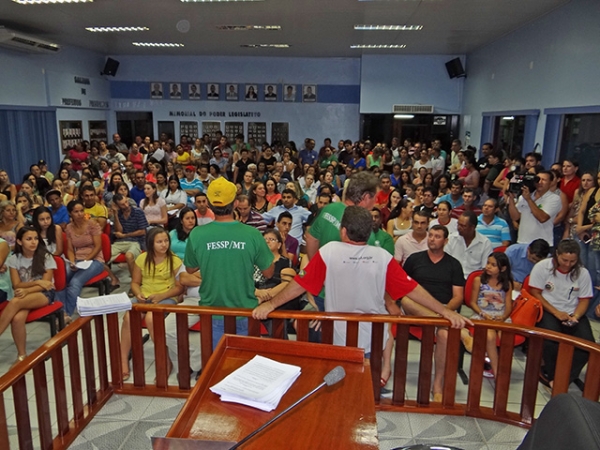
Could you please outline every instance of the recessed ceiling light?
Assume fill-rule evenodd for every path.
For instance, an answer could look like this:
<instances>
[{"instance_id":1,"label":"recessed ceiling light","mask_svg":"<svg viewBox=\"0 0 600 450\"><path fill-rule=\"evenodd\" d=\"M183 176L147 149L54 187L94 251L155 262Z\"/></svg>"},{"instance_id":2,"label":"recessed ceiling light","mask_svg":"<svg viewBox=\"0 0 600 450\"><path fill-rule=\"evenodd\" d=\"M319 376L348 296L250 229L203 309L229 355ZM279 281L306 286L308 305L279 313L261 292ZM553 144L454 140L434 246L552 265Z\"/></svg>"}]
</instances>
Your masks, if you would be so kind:
<instances>
[{"instance_id":1,"label":"recessed ceiling light","mask_svg":"<svg viewBox=\"0 0 600 450\"><path fill-rule=\"evenodd\" d=\"M250 48L288 48L291 46L288 44L242 44L241 47Z\"/></svg>"},{"instance_id":2,"label":"recessed ceiling light","mask_svg":"<svg viewBox=\"0 0 600 450\"><path fill-rule=\"evenodd\" d=\"M401 49L406 48L406 44L365 44L363 45L351 45L350 47L354 49Z\"/></svg>"},{"instance_id":3,"label":"recessed ceiling light","mask_svg":"<svg viewBox=\"0 0 600 450\"><path fill-rule=\"evenodd\" d=\"M184 44L178 43L161 43L141 42L135 42L131 43L135 46L144 47L184 47Z\"/></svg>"},{"instance_id":4,"label":"recessed ceiling light","mask_svg":"<svg viewBox=\"0 0 600 450\"><path fill-rule=\"evenodd\" d=\"M181 2L192 2L207 3L228 2L256 2L265 1L263 0L181 0Z\"/></svg>"},{"instance_id":5,"label":"recessed ceiling light","mask_svg":"<svg viewBox=\"0 0 600 450\"><path fill-rule=\"evenodd\" d=\"M375 25L362 24L356 25L354 27L355 30L380 31L415 31L420 30L424 27L421 25Z\"/></svg>"},{"instance_id":6,"label":"recessed ceiling light","mask_svg":"<svg viewBox=\"0 0 600 450\"><path fill-rule=\"evenodd\" d=\"M403 120L413 119L414 117L414 115L408 114L396 114L395 116L394 114L394 119L398 119Z\"/></svg>"},{"instance_id":7,"label":"recessed ceiling light","mask_svg":"<svg viewBox=\"0 0 600 450\"><path fill-rule=\"evenodd\" d=\"M141 27L136 26L132 27L86 27L85 30L92 32L120 32L141 31L147 31L150 29L147 27Z\"/></svg>"},{"instance_id":8,"label":"recessed ceiling light","mask_svg":"<svg viewBox=\"0 0 600 450\"><path fill-rule=\"evenodd\" d=\"M228 31L238 31L259 30L277 31L281 30L281 26L277 25L219 25L215 27L219 30Z\"/></svg>"},{"instance_id":9,"label":"recessed ceiling light","mask_svg":"<svg viewBox=\"0 0 600 450\"><path fill-rule=\"evenodd\" d=\"M46 4L67 3L81 3L92 2L95 0L11 0L14 2L21 4Z\"/></svg>"}]
</instances>

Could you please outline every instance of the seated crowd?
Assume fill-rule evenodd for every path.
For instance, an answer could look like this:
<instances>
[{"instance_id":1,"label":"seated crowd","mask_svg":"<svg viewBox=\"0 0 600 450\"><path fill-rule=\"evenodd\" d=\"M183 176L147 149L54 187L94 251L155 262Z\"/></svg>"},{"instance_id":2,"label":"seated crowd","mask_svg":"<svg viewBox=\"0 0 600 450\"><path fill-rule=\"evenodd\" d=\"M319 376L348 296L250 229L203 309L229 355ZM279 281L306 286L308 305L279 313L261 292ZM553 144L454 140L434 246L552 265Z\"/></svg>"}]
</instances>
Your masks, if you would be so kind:
<instances>
[{"instance_id":1,"label":"seated crowd","mask_svg":"<svg viewBox=\"0 0 600 450\"><path fill-rule=\"evenodd\" d=\"M25 320L29 311L60 299L68 323L75 312L77 298L86 284L105 273L113 290L121 284L110 263L125 262L132 278L130 293L133 302L255 308L253 314L269 327L268 314L276 308L446 317L453 327L462 328L471 322L459 314L466 298L477 319L510 321L513 291L519 291L528 277L529 292L541 302L545 312L538 326L594 341L588 318L600 313L595 294L600 266L600 193L595 175L587 171L579 176L577 162L568 159L545 170L539 154L509 155L484 143L479 160L473 147L464 150L457 139L446 152L438 139L430 143L392 140L391 144L340 140L335 148L329 138L318 151L309 137L299 151L293 142L256 145L239 134L232 145L220 132L190 140L184 135L178 145L164 135L157 141L137 136L129 149L115 133L112 143L85 142L70 150L54 176L43 161L33 164L19 186L12 183L6 171L0 171L0 305L6 301L0 317L0 335L11 325L19 360L25 358ZM436 330L434 401L441 401L448 329ZM545 343L543 381L552 386L558 350L555 344ZM55 293L53 281L54 256L64 257L68 282L65 290ZM129 378L129 315L125 316L122 333L123 376ZM389 336L384 344L382 388L390 378L393 339ZM490 331L486 347L493 376L497 369L496 333ZM172 361L177 348L173 316L167 317L167 339ZM571 379L576 380L588 357L575 351ZM370 351L370 333L360 328L359 345ZM199 370L199 347L190 346L193 370ZM224 327L215 318L213 336L215 345ZM470 293L464 290L468 276L479 270ZM467 351L472 347L472 337L465 328L461 333ZM319 340L318 325L312 324L310 340ZM335 343L343 343L343 330L335 329ZM238 333L247 330L247 321L238 320ZM363 258L378 262L372 267L357 262ZM198 321L198 316L189 316L190 327ZM146 323L153 338L152 323L147 316ZM109 257L104 242L111 242Z\"/></svg>"}]
</instances>

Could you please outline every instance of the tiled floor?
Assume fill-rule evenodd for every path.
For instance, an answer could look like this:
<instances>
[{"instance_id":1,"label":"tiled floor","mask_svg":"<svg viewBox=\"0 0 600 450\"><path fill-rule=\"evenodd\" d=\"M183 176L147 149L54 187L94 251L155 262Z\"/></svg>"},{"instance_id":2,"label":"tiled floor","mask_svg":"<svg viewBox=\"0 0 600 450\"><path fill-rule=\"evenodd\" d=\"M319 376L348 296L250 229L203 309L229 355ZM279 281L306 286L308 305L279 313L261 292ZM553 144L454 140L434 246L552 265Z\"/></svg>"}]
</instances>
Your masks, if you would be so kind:
<instances>
[{"instance_id":1,"label":"tiled floor","mask_svg":"<svg viewBox=\"0 0 600 450\"><path fill-rule=\"evenodd\" d=\"M389 449L417 443L427 444L442 443L467 450L474 449L507 450L516 448L526 433L522 429L494 422L463 417L399 413L379 412L378 418L380 449ZM133 450L150 448L150 437L164 435L183 404L183 400L127 396L114 396L72 445L73 449L121 449ZM525 365L525 356L516 349L513 361L513 376L509 393L509 411L518 412L520 404L521 386ZM420 344L412 340L409 344L407 398L416 399ZM5 373L16 358L16 353L9 330L0 337L0 376ZM42 323L32 323L27 325L28 337L27 351L31 353L49 338L48 324ZM16 425L12 389L4 394L7 419L10 428L11 448L16 448ZM37 439L37 421L34 397L33 377L29 375L26 380L32 429L35 443L39 446ZM152 343L144 345L147 382L151 383L155 377ZM483 406L493 406L494 380L486 379L482 387L481 402ZM536 418L549 399L549 394L539 385L535 412ZM457 380L456 402L465 403L467 398L467 387ZM50 387L49 394L52 427L56 427L54 391ZM129 287L127 272L122 268L117 272L122 281L120 291L127 291ZM70 408L72 404L66 347L63 351L67 367L67 397ZM593 322L592 327L596 336L600 335L600 323ZM52 382L50 362L46 362L50 386ZM470 356L466 355L464 366L468 374ZM177 384L175 370L170 378L170 383ZM92 290L83 293L89 295L98 295ZM569 390L580 392L573 384Z\"/></svg>"}]
</instances>

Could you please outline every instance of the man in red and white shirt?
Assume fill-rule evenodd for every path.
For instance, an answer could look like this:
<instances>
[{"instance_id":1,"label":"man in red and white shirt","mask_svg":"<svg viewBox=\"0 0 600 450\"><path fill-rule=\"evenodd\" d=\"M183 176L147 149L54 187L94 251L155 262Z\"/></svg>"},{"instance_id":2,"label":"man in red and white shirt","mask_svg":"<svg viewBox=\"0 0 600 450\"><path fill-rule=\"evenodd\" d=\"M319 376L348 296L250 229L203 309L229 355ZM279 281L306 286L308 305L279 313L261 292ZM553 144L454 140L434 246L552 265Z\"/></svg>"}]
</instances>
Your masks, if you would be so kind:
<instances>
[{"instance_id":1,"label":"man in red and white shirt","mask_svg":"<svg viewBox=\"0 0 600 450\"><path fill-rule=\"evenodd\" d=\"M340 231L342 242L331 242L320 248L303 272L296 276L283 291L270 300L262 302L253 312L253 318L263 320L276 308L307 291L317 296L324 285L326 291L325 310L329 312L349 312L369 314L383 314L402 315L401 311L395 301L405 296L439 314L451 322L452 327L461 328L470 322L459 314L446 308L415 281L409 277L389 253L382 248L366 245L371 232L372 221L370 212L358 206L348 206L342 218ZM370 353L371 343L371 327L369 323L360 323L358 345ZM346 326L342 323L334 323L334 345L345 345Z\"/></svg>"}]
</instances>

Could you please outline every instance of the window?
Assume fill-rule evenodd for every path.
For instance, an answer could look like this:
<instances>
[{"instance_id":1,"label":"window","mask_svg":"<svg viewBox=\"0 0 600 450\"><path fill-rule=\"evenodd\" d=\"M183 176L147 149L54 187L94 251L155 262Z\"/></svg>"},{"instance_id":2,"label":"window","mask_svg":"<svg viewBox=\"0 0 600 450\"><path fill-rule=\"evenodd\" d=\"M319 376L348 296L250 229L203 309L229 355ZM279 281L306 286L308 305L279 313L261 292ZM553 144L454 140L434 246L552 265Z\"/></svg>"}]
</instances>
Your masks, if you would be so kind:
<instances>
[{"instance_id":1,"label":"window","mask_svg":"<svg viewBox=\"0 0 600 450\"><path fill-rule=\"evenodd\" d=\"M600 166L600 114L568 114L564 116L561 138L560 141L560 159L570 158L579 162L579 166L588 170L597 170Z\"/></svg>"},{"instance_id":2,"label":"window","mask_svg":"<svg viewBox=\"0 0 600 450\"><path fill-rule=\"evenodd\" d=\"M517 116L495 116L494 137L493 142L494 148L504 150L508 156L517 154L521 155L523 150L525 130L525 125L527 116L523 115Z\"/></svg>"}]
</instances>

